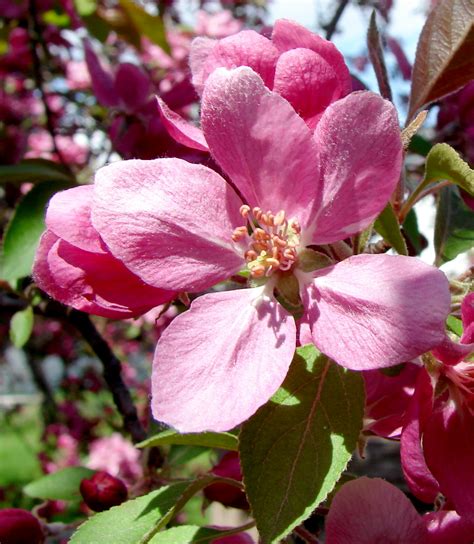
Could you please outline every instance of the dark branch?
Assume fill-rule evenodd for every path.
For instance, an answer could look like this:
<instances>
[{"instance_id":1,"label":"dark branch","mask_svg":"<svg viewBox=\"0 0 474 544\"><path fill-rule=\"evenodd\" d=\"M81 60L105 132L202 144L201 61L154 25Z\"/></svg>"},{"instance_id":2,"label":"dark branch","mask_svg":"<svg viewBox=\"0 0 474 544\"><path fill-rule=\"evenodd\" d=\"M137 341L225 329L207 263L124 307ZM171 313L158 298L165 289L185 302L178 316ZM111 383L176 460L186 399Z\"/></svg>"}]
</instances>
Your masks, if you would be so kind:
<instances>
[{"instance_id":1,"label":"dark branch","mask_svg":"<svg viewBox=\"0 0 474 544\"><path fill-rule=\"evenodd\" d=\"M326 31L326 39L329 40L331 39L337 28L339 21L343 14L345 9L349 3L349 0L340 0L337 8L332 18L327 25L323 26Z\"/></svg>"}]
</instances>

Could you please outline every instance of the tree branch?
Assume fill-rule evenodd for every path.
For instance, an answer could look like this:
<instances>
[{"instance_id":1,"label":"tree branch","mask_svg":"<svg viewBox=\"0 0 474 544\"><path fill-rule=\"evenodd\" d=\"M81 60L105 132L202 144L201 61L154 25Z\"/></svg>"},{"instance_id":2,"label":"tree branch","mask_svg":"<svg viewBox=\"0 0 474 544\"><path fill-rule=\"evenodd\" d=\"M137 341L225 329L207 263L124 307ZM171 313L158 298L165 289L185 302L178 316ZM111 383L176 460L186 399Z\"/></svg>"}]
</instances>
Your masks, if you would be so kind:
<instances>
[{"instance_id":1,"label":"tree branch","mask_svg":"<svg viewBox=\"0 0 474 544\"><path fill-rule=\"evenodd\" d=\"M323 26L326 31L326 40L330 40L335 32L340 19L342 17L343 13L349 2L349 0L340 0L337 8L332 18L327 25Z\"/></svg>"}]
</instances>

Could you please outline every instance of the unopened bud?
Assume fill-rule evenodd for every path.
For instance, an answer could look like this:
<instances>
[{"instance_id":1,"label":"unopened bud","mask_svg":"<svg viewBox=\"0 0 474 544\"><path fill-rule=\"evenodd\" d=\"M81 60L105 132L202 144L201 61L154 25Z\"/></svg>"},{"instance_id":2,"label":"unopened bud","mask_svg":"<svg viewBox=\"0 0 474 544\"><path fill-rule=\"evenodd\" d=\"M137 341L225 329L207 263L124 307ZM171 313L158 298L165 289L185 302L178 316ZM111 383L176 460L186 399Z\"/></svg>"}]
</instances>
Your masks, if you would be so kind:
<instances>
[{"instance_id":1,"label":"unopened bud","mask_svg":"<svg viewBox=\"0 0 474 544\"><path fill-rule=\"evenodd\" d=\"M40 522L34 515L27 511L22 509L11 508L0 510L0 544L42 544L44 541L44 534Z\"/></svg>"},{"instance_id":2,"label":"unopened bud","mask_svg":"<svg viewBox=\"0 0 474 544\"><path fill-rule=\"evenodd\" d=\"M127 500L128 493L125 485L123 481L115 477L104 471L99 471L88 479L83 479L80 485L80 491L84 501L90 509L96 512L104 511L118 505Z\"/></svg>"}]
</instances>

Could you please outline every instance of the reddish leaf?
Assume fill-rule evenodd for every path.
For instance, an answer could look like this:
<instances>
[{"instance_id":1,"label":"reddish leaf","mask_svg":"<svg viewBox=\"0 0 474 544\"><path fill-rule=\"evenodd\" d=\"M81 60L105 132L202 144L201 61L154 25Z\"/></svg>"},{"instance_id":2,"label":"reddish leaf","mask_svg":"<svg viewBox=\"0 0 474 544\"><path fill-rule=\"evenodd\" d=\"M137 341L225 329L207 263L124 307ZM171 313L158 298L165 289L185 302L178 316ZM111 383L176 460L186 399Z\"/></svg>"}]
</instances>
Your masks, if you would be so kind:
<instances>
[{"instance_id":1,"label":"reddish leaf","mask_svg":"<svg viewBox=\"0 0 474 544\"><path fill-rule=\"evenodd\" d=\"M437 3L428 17L423 29L418 43L415 62L413 70L413 82L410 100L409 119L422 107L443 97L455 91L474 78L474 65L472 61L474 49L474 3L470 0L445 0Z\"/></svg>"}]
</instances>

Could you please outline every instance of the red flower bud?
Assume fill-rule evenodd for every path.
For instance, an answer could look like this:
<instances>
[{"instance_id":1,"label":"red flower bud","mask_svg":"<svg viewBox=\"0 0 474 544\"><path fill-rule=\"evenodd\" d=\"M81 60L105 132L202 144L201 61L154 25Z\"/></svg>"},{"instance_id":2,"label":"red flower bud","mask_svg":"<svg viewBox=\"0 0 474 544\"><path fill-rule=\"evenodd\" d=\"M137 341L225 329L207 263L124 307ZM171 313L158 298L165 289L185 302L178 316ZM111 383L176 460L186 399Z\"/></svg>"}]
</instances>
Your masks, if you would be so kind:
<instances>
[{"instance_id":1,"label":"red flower bud","mask_svg":"<svg viewBox=\"0 0 474 544\"><path fill-rule=\"evenodd\" d=\"M0 510L0 544L42 544L44 541L44 534L40 522L34 515L27 511L22 509L11 508Z\"/></svg>"},{"instance_id":2,"label":"red flower bud","mask_svg":"<svg viewBox=\"0 0 474 544\"><path fill-rule=\"evenodd\" d=\"M128 491L123 481L115 477L104 471L98 471L89 479L83 479L80 485L80 491L83 498L88 507L94 511L99 512L107 510L113 506L119 505L127 499Z\"/></svg>"},{"instance_id":3,"label":"red flower bud","mask_svg":"<svg viewBox=\"0 0 474 544\"><path fill-rule=\"evenodd\" d=\"M216 483L204 488L204 496L210 501L216 501L226 506L247 510L249 507L245 493L238 487L223 483ZM211 471L213 475L234 479L240 481L242 480L239 458L237 452L229 452L224 455L220 461Z\"/></svg>"}]
</instances>

